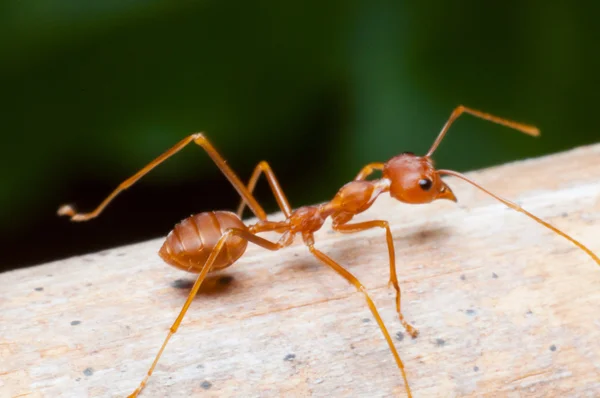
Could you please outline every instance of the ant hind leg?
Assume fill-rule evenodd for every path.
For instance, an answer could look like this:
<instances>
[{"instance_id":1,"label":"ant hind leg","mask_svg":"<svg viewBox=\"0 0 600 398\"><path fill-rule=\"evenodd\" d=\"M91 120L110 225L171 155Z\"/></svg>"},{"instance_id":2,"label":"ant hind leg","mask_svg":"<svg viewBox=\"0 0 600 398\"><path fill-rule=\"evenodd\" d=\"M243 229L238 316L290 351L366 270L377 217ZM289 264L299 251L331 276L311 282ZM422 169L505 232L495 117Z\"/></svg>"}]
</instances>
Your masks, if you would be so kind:
<instances>
[{"instance_id":1,"label":"ant hind leg","mask_svg":"<svg viewBox=\"0 0 600 398\"><path fill-rule=\"evenodd\" d=\"M193 286L188 297L175 321L172 325L163 343L146 375L132 394L129 395L128 398L133 398L137 397L147 383L155 368L166 346L170 339L177 331L185 315L205 278L224 246L228 238L232 235L236 235L246 240L269 250L274 251L281 249L284 245L272 242L258 236L250 232L243 230L234 228L229 230L223 234L217 243L206 261Z\"/></svg>"}]
</instances>

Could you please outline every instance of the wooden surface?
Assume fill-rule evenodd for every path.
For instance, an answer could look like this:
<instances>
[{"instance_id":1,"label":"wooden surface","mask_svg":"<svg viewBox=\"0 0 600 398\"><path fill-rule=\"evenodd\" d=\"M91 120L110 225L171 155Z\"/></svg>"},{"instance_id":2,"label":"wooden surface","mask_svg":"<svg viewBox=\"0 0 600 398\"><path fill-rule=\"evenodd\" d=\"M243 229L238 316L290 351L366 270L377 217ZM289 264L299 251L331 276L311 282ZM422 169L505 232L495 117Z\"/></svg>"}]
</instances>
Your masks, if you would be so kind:
<instances>
[{"instance_id":1,"label":"wooden surface","mask_svg":"<svg viewBox=\"0 0 600 398\"><path fill-rule=\"evenodd\" d=\"M333 234L327 226L317 236L317 246L346 266L368 286L392 334L404 337L395 341L406 368L415 397L600 397L600 267L571 243L459 181L448 179L460 203L441 201L425 206L409 206L381 197L373 208L357 219L385 218L391 222L397 253L399 278L403 293L404 314L422 333L417 339L409 339L396 318L392 290L387 288L388 268L383 230L350 235ZM334 273L319 264L300 242L275 254L252 246L237 264L209 280L169 345L142 397L280 397L373 397L404 396L404 387L388 347L359 294ZM193 276L165 265L156 254L163 240L158 240L0 274L0 396L55 397L125 396L140 382L184 301ZM600 252L600 144L548 157L507 165L469 174L478 182L520 204Z\"/></svg>"}]
</instances>

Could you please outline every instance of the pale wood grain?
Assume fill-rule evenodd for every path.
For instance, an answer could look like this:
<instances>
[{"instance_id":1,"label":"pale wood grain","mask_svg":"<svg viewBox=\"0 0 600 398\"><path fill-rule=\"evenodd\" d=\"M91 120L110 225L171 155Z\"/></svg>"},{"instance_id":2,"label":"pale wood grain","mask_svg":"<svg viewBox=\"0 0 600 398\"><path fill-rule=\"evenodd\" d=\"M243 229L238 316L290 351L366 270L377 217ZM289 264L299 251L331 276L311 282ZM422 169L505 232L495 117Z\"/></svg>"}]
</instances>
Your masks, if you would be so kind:
<instances>
[{"instance_id":1,"label":"pale wood grain","mask_svg":"<svg viewBox=\"0 0 600 398\"><path fill-rule=\"evenodd\" d=\"M600 267L570 243L460 181L449 179L460 204L443 201L425 206L407 206L383 197L359 219L385 218L391 222L398 256L398 269L406 318L422 331L418 339L395 340L416 397L594 397L600 395ZM360 295L330 270L320 266L300 243L275 254L252 246L237 264L210 279L172 340L142 396L147 397L275 397L279 396L350 397L404 396L404 388L390 352ZM0 396L67 397L123 396L131 392L142 378L188 293L175 280L193 281L192 276L165 265L156 254L163 240L156 240L11 272L0 274ZM600 252L600 144L547 157L469 173L478 182L520 204ZM392 334L403 331L395 315L393 291L387 288L388 269L383 232L376 230L354 235L331 233L326 226L317 236L318 247L349 268L368 286ZM218 282L223 274L233 279L228 283Z\"/></svg>"}]
</instances>

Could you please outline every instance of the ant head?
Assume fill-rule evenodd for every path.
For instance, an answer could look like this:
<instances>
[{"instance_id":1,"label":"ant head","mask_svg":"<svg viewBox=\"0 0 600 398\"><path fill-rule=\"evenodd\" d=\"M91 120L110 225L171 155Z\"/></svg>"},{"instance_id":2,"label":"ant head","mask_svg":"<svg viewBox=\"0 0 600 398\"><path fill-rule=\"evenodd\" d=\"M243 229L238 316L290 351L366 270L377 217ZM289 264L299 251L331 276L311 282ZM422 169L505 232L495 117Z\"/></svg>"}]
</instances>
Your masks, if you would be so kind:
<instances>
[{"instance_id":1,"label":"ant head","mask_svg":"<svg viewBox=\"0 0 600 398\"><path fill-rule=\"evenodd\" d=\"M393 158L386 163L383 170L383 177L390 181L389 191L391 196L400 201L411 204L425 204L437 199L457 200L452 191L442 180L431 159L432 158L417 156L412 153L403 153Z\"/></svg>"}]
</instances>

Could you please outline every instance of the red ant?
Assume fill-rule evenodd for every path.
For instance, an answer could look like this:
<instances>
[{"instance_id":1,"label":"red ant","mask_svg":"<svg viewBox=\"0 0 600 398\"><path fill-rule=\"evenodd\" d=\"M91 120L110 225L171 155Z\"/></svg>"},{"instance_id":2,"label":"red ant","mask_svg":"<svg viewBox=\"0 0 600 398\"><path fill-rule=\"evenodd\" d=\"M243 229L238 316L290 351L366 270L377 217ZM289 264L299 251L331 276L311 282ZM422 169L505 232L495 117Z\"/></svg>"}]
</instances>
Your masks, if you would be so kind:
<instances>
[{"instance_id":1,"label":"red ant","mask_svg":"<svg viewBox=\"0 0 600 398\"><path fill-rule=\"evenodd\" d=\"M584 251L600 266L600 259L583 244L512 202L496 195L459 173L451 170L436 170L431 157L452 124L461 114L468 113L479 118L506 126L532 136L539 136L539 130L535 127L515 122L459 105L452 113L425 157L404 153L394 157L385 163L371 163L362 168L354 180L344 185L330 202L313 206L306 206L292 210L274 173L267 162L263 161L257 165L246 187L202 133L192 134L161 155L130 178L121 183L94 211L87 213L77 213L70 205L62 205L57 214L70 216L72 221L86 221L98 216L117 194L128 188L155 167L193 141L205 150L235 188L242 198L237 214L226 211L214 211L197 214L183 220L169 233L159 252L163 260L173 266L198 275L189 295L146 375L130 397L137 397L146 384L170 338L178 329L182 320L208 273L229 267L244 254L248 241L269 250L275 251L291 245L296 234L300 234L309 251L322 263L335 271L362 293L388 344L403 378L407 396L412 397L403 363L381 318L365 287L355 276L314 246L314 233L320 229L328 217L332 217L332 229L344 233L353 233L375 228L385 229L389 257L390 281L396 292L396 308L400 321L408 333L415 338L419 332L405 320L401 311L401 293L396 274L393 238L388 222L383 220L349 223L354 216L367 210L382 193L388 192L394 198L402 202L412 204L424 204L439 199L457 200L453 192L441 178L442 174L453 176L469 183L513 209L522 213L567 239ZM259 177L264 173L281 210L286 217L285 221L271 221L252 193ZM247 204L259 221L252 225L243 224L241 216ZM272 242L256 235L267 231L274 231L282 234L278 241ZM375 171L382 171L382 178L373 180L365 180Z\"/></svg>"}]
</instances>

